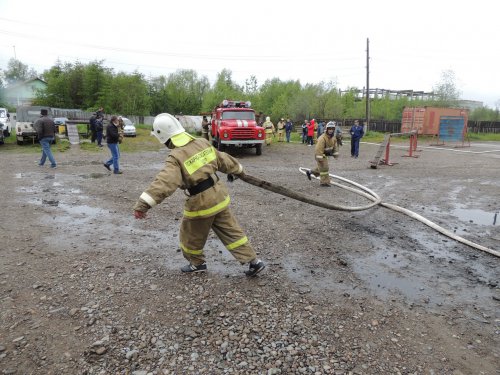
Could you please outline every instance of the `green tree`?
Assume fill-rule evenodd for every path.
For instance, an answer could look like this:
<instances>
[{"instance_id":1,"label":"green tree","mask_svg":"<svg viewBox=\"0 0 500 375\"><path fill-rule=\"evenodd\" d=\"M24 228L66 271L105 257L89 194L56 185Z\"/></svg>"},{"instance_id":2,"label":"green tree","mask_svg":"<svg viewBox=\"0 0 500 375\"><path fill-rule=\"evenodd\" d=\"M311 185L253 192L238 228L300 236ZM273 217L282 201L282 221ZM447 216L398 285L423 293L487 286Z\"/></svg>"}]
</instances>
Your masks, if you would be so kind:
<instances>
[{"instance_id":1,"label":"green tree","mask_svg":"<svg viewBox=\"0 0 500 375\"><path fill-rule=\"evenodd\" d=\"M150 111L150 101L148 84L143 75L137 72L130 74L121 72L114 76L104 90L103 101L103 106L107 112L126 115L149 115Z\"/></svg>"},{"instance_id":2,"label":"green tree","mask_svg":"<svg viewBox=\"0 0 500 375\"><path fill-rule=\"evenodd\" d=\"M257 78L254 76L256 75L252 75L247 79L245 81L245 87L244 91L246 95L250 96L255 95L258 93L258 85Z\"/></svg>"},{"instance_id":3,"label":"green tree","mask_svg":"<svg viewBox=\"0 0 500 375\"><path fill-rule=\"evenodd\" d=\"M106 68L103 64L103 60L89 63L83 67L82 86L81 88L82 92L82 107L91 111L97 110L105 99L104 96L104 91L109 85L113 77L113 72L111 68Z\"/></svg>"},{"instance_id":4,"label":"green tree","mask_svg":"<svg viewBox=\"0 0 500 375\"><path fill-rule=\"evenodd\" d=\"M21 61L14 58L11 58L8 62L7 68L3 72L3 78L7 84L11 84L16 82L23 81L38 77L38 73L32 68L27 65L22 63Z\"/></svg>"},{"instance_id":5,"label":"green tree","mask_svg":"<svg viewBox=\"0 0 500 375\"><path fill-rule=\"evenodd\" d=\"M151 108L150 115L155 115L166 112L168 113L169 109L171 106L167 93L165 89L167 82L167 77L162 75L158 77L151 77L149 80L148 90L148 94L150 98Z\"/></svg>"},{"instance_id":6,"label":"green tree","mask_svg":"<svg viewBox=\"0 0 500 375\"><path fill-rule=\"evenodd\" d=\"M180 113L196 115L200 113L205 92L209 89L209 80L204 76L199 78L197 73L193 70L179 70L168 77L166 84L164 88L166 95L168 106L168 110L172 113L176 114Z\"/></svg>"},{"instance_id":7,"label":"green tree","mask_svg":"<svg viewBox=\"0 0 500 375\"><path fill-rule=\"evenodd\" d=\"M337 89L333 88L327 93L327 99L325 105L325 119L335 119L339 120L342 119L344 110L344 104L341 97L340 93Z\"/></svg>"},{"instance_id":8,"label":"green tree","mask_svg":"<svg viewBox=\"0 0 500 375\"><path fill-rule=\"evenodd\" d=\"M461 93L458 89L456 85L456 78L455 74L453 70L446 70L441 73L441 78L434 88L434 92L437 98L436 105L443 106L451 106L456 105L456 101L460 99Z\"/></svg>"},{"instance_id":9,"label":"green tree","mask_svg":"<svg viewBox=\"0 0 500 375\"><path fill-rule=\"evenodd\" d=\"M45 82L47 82L47 86L46 90L37 92L34 102L35 105L42 105L61 108L76 108L70 100L70 87L67 72L72 69L72 65L68 63L63 64L58 61L55 65L48 70L44 72L42 76Z\"/></svg>"},{"instance_id":10,"label":"green tree","mask_svg":"<svg viewBox=\"0 0 500 375\"><path fill-rule=\"evenodd\" d=\"M246 100L243 88L233 81L231 71L227 69L223 69L217 76L216 82L212 88L205 91L202 104L202 111L207 112L211 111L215 106L221 103L223 99L234 100Z\"/></svg>"}]
</instances>

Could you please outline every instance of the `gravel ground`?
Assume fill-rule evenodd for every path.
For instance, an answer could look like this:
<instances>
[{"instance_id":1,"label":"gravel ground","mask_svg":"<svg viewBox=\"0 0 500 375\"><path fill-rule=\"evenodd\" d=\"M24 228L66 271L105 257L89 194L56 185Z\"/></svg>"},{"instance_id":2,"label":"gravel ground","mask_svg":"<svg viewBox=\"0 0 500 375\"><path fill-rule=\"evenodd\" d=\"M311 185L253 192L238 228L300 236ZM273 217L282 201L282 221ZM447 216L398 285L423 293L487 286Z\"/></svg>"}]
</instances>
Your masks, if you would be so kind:
<instances>
[{"instance_id":1,"label":"gravel ground","mask_svg":"<svg viewBox=\"0 0 500 375\"><path fill-rule=\"evenodd\" d=\"M161 168L168 151L122 154L123 175L110 175L101 164L108 156L107 149L94 153L80 150L78 146L57 155L58 169L37 167L38 155L0 149L3 167L0 173L3 203L0 237L0 370L2 374L495 374L500 374L500 259L442 235L414 219L380 206L356 213L322 209L263 190L238 180L229 185L234 212L267 268L258 278L245 278L245 267L235 262L212 233L206 247L209 272L201 275L182 275L178 268L185 264L177 244L184 194L179 191L151 211L146 221L134 221L131 209L136 199ZM332 172L370 188L387 201L413 211L467 239L496 251L500 251L500 218L493 215L500 210L500 143L473 144L470 148L436 147L419 143L418 158L404 158L408 145L391 148L391 161L399 164L370 169L369 162L379 146L362 142L360 159L351 159L348 146L341 147L341 157L332 163ZM235 152L248 173L326 202L353 206L366 203L366 199L338 187L322 188L299 173L299 166L314 167L313 149L301 144L272 144L257 157L252 149Z\"/></svg>"}]
</instances>

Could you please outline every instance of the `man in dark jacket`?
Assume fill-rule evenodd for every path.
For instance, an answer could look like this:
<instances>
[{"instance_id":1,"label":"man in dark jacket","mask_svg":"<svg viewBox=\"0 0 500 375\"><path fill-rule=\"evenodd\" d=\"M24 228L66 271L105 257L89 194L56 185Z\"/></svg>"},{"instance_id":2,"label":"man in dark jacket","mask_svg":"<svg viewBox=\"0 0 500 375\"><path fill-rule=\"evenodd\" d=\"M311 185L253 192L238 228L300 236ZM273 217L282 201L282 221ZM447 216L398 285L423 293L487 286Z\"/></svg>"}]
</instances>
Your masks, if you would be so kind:
<instances>
[{"instance_id":1,"label":"man in dark jacket","mask_svg":"<svg viewBox=\"0 0 500 375\"><path fill-rule=\"evenodd\" d=\"M55 135L55 124L52 118L48 117L48 109L41 109L41 117L35 122L34 127L37 133L39 142L42 148L42 155L38 166L44 166L47 157L51 163L51 168L56 168L56 162L53 155L51 151L51 144L53 143Z\"/></svg>"},{"instance_id":2,"label":"man in dark jacket","mask_svg":"<svg viewBox=\"0 0 500 375\"><path fill-rule=\"evenodd\" d=\"M96 130L96 121L97 117L95 113L90 117L89 122L89 127L91 135L91 143L94 143L96 140L96 135L97 137Z\"/></svg>"},{"instance_id":3,"label":"man in dark jacket","mask_svg":"<svg viewBox=\"0 0 500 375\"><path fill-rule=\"evenodd\" d=\"M106 129L106 139L107 145L111 153L111 158L103 164L105 168L111 171L110 165L113 165L113 174L123 174L119 167L119 159L120 155L119 148L119 141L120 137L118 127L119 121L117 116L112 116L109 124Z\"/></svg>"},{"instance_id":4,"label":"man in dark jacket","mask_svg":"<svg viewBox=\"0 0 500 375\"><path fill-rule=\"evenodd\" d=\"M104 126L103 124L104 120L102 116L98 116L95 120L95 131L97 143L98 147L102 147L102 142Z\"/></svg>"}]
</instances>

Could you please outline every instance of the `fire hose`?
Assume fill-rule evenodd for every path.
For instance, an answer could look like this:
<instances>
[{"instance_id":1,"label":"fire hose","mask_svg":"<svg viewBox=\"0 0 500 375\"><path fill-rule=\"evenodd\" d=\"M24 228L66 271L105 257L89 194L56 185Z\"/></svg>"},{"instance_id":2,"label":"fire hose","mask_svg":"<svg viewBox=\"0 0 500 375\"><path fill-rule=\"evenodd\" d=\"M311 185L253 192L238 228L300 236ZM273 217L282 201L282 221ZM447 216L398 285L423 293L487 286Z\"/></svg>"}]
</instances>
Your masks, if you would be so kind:
<instances>
[{"instance_id":1,"label":"fire hose","mask_svg":"<svg viewBox=\"0 0 500 375\"><path fill-rule=\"evenodd\" d=\"M366 187L355 182L333 174L329 174L332 185L342 188L364 197L372 202L365 205L352 207L340 205L332 204L316 200L308 196L244 173L237 177L250 184L264 189L308 204L332 210L349 211L359 211L366 210L375 206L379 205L404 214L419 221L444 235L468 246L488 253L500 258L500 252L472 242L453 233L440 226L420 215L409 210L393 204L382 202L381 198L374 192ZM302 174L306 174L307 168L300 167L299 170ZM337 182L331 179L342 181L344 184ZM233 176L228 176L229 180L232 181ZM311 174L317 180L319 178Z\"/></svg>"}]
</instances>

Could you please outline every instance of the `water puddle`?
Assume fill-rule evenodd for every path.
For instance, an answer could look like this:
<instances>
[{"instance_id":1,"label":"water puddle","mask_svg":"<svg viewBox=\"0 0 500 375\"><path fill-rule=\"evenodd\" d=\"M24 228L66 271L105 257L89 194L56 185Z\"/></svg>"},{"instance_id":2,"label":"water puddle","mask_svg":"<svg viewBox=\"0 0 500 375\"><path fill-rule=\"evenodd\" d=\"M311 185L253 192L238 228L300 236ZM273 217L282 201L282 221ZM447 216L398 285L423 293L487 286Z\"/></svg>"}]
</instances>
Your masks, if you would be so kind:
<instances>
[{"instance_id":1,"label":"water puddle","mask_svg":"<svg viewBox=\"0 0 500 375\"><path fill-rule=\"evenodd\" d=\"M500 215L499 211L493 212L489 212L478 209L468 209L459 208L452 210L452 214L462 221L475 224L491 226L500 225Z\"/></svg>"},{"instance_id":2,"label":"water puddle","mask_svg":"<svg viewBox=\"0 0 500 375\"><path fill-rule=\"evenodd\" d=\"M54 219L55 222L64 223L66 224L71 223L71 225L80 224L84 222L98 218L102 218L109 214L109 212L103 209L89 206L87 205L80 205L63 203L61 200L49 199L32 199L27 202L36 205L48 206L63 210Z\"/></svg>"},{"instance_id":3,"label":"water puddle","mask_svg":"<svg viewBox=\"0 0 500 375\"><path fill-rule=\"evenodd\" d=\"M79 177L86 179L94 179L101 178L105 177L109 175L109 173L91 173L88 175L80 175Z\"/></svg>"},{"instance_id":4,"label":"water puddle","mask_svg":"<svg viewBox=\"0 0 500 375\"><path fill-rule=\"evenodd\" d=\"M441 299L438 293L427 285L432 279L432 275L428 274L422 274L416 275L412 273L410 265L412 259L381 251L371 255L359 261L353 263L353 268L355 272L377 296L386 299L393 295L397 295L405 297L410 302L416 302L421 301L432 304L437 304Z\"/></svg>"}]
</instances>

